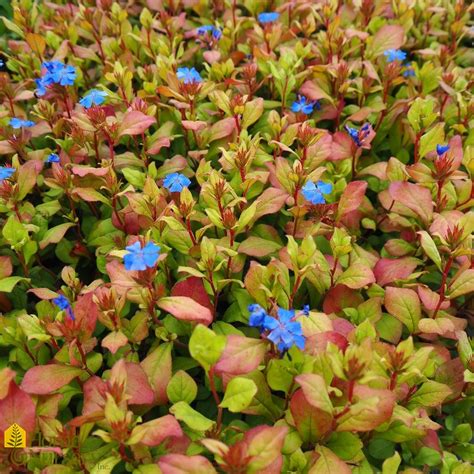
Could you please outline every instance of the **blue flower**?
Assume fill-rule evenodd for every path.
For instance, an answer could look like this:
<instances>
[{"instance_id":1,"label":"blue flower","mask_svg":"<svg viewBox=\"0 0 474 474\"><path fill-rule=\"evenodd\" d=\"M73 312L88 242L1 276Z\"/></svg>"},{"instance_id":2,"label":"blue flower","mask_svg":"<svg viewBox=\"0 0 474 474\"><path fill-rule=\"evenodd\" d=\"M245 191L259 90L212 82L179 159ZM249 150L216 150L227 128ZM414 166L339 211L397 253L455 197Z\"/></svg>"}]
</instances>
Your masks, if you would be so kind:
<instances>
[{"instance_id":1,"label":"blue flower","mask_svg":"<svg viewBox=\"0 0 474 474\"><path fill-rule=\"evenodd\" d=\"M362 146L365 139L370 133L372 130L371 124L370 123L366 123L358 130L356 129L347 125L345 127L346 131L347 131L354 142L358 147Z\"/></svg>"},{"instance_id":2,"label":"blue flower","mask_svg":"<svg viewBox=\"0 0 474 474\"><path fill-rule=\"evenodd\" d=\"M304 305L302 311L305 316L309 316L310 310L310 306L308 305Z\"/></svg>"},{"instance_id":3,"label":"blue flower","mask_svg":"<svg viewBox=\"0 0 474 474\"><path fill-rule=\"evenodd\" d=\"M153 268L155 265L159 257L160 247L152 242L148 242L142 249L140 242L137 242L125 248L129 253L124 256L124 261L125 269L129 271L134 270L146 270L146 268Z\"/></svg>"},{"instance_id":4,"label":"blue flower","mask_svg":"<svg viewBox=\"0 0 474 474\"><path fill-rule=\"evenodd\" d=\"M404 61L406 58L406 53L403 51L399 49L389 49L383 52L383 54L387 57L388 62L400 61Z\"/></svg>"},{"instance_id":5,"label":"blue flower","mask_svg":"<svg viewBox=\"0 0 474 474\"><path fill-rule=\"evenodd\" d=\"M183 80L184 84L197 83L202 82L202 79L198 71L193 67L193 68L182 67L177 69L177 75L178 79Z\"/></svg>"},{"instance_id":6,"label":"blue flower","mask_svg":"<svg viewBox=\"0 0 474 474\"><path fill-rule=\"evenodd\" d=\"M0 59L0 67L3 67L5 63L4 62L4 61Z\"/></svg>"},{"instance_id":7,"label":"blue flower","mask_svg":"<svg viewBox=\"0 0 474 474\"><path fill-rule=\"evenodd\" d=\"M69 317L73 320L75 320L75 317L73 313L71 305L69 301L64 295L60 295L59 297L55 298L52 300L55 305L59 307L59 309L66 312Z\"/></svg>"},{"instance_id":8,"label":"blue flower","mask_svg":"<svg viewBox=\"0 0 474 474\"><path fill-rule=\"evenodd\" d=\"M449 151L450 147L450 145L449 144L445 145L439 145L439 143L436 147L436 149L438 156L440 156L444 154Z\"/></svg>"},{"instance_id":9,"label":"blue flower","mask_svg":"<svg viewBox=\"0 0 474 474\"><path fill-rule=\"evenodd\" d=\"M406 67L406 68L403 73L404 78L413 77L415 76L415 71L414 69L410 67Z\"/></svg>"},{"instance_id":10,"label":"blue flower","mask_svg":"<svg viewBox=\"0 0 474 474\"><path fill-rule=\"evenodd\" d=\"M70 65L66 65L59 61L52 61L48 62L43 62L42 67L46 69L46 72L41 79L44 86L46 86L54 84L58 84L62 86L68 86L73 85L76 79L77 74L75 66Z\"/></svg>"},{"instance_id":11,"label":"blue flower","mask_svg":"<svg viewBox=\"0 0 474 474\"><path fill-rule=\"evenodd\" d=\"M312 181L308 181L302 189L302 193L306 200L307 200L313 204L324 204L326 201L323 194L330 194L333 187L331 183L326 183L322 181L318 181L316 184Z\"/></svg>"},{"instance_id":12,"label":"blue flower","mask_svg":"<svg viewBox=\"0 0 474 474\"><path fill-rule=\"evenodd\" d=\"M59 307L60 310L65 310L69 308L70 308L70 303L68 299L63 295L59 295L61 296L55 298L52 300L55 305Z\"/></svg>"},{"instance_id":13,"label":"blue flower","mask_svg":"<svg viewBox=\"0 0 474 474\"><path fill-rule=\"evenodd\" d=\"M51 77L54 82L62 86L69 86L73 85L76 79L77 73L75 67L70 65L65 65L61 68L52 73L51 72Z\"/></svg>"},{"instance_id":14,"label":"blue flower","mask_svg":"<svg viewBox=\"0 0 474 474\"><path fill-rule=\"evenodd\" d=\"M251 313L249 317L249 326L254 327L259 327L262 332L265 318L268 316L264 309L260 305L256 304L252 304L248 306L248 311Z\"/></svg>"},{"instance_id":15,"label":"blue flower","mask_svg":"<svg viewBox=\"0 0 474 474\"><path fill-rule=\"evenodd\" d=\"M28 128L34 126L35 124L33 121L25 120L18 118L14 118L10 119L9 124L12 128L17 129L24 128Z\"/></svg>"},{"instance_id":16,"label":"blue flower","mask_svg":"<svg viewBox=\"0 0 474 474\"><path fill-rule=\"evenodd\" d=\"M266 24L275 22L279 19L280 15L278 12L263 12L258 15L258 21L263 24Z\"/></svg>"},{"instance_id":17,"label":"blue flower","mask_svg":"<svg viewBox=\"0 0 474 474\"><path fill-rule=\"evenodd\" d=\"M294 345L301 349L304 349L305 343L305 338L303 334L302 325L298 322L293 320L295 316L295 311L278 308L277 315L278 315L278 319L268 316L265 318L264 325L265 329L270 330L267 338L275 344L276 344L279 351L283 352L289 349Z\"/></svg>"},{"instance_id":18,"label":"blue flower","mask_svg":"<svg viewBox=\"0 0 474 474\"><path fill-rule=\"evenodd\" d=\"M49 154L45 161L47 163L58 163L60 162L60 158L58 154L52 153L50 154Z\"/></svg>"},{"instance_id":19,"label":"blue flower","mask_svg":"<svg viewBox=\"0 0 474 474\"><path fill-rule=\"evenodd\" d=\"M39 78L34 80L37 86L36 92L35 90L36 95L40 97L45 95L47 91L46 87L47 87L48 84L46 84L44 78Z\"/></svg>"},{"instance_id":20,"label":"blue flower","mask_svg":"<svg viewBox=\"0 0 474 474\"><path fill-rule=\"evenodd\" d=\"M203 35L207 33L210 33L217 40L221 39L222 34L221 29L217 28L212 25L203 25L197 29L197 34L202 36Z\"/></svg>"},{"instance_id":21,"label":"blue flower","mask_svg":"<svg viewBox=\"0 0 474 474\"><path fill-rule=\"evenodd\" d=\"M171 173L164 178L163 184L165 188L172 192L181 192L184 187L188 187L192 182L187 177L182 174L178 173Z\"/></svg>"},{"instance_id":22,"label":"blue flower","mask_svg":"<svg viewBox=\"0 0 474 474\"><path fill-rule=\"evenodd\" d=\"M0 167L0 182L6 179L8 179L14 174L16 170L15 168L7 167Z\"/></svg>"},{"instance_id":23,"label":"blue flower","mask_svg":"<svg viewBox=\"0 0 474 474\"><path fill-rule=\"evenodd\" d=\"M296 113L301 112L307 115L311 114L315 106L318 111L320 109L320 105L317 100L313 101L309 101L305 96L298 95L298 100L292 103L291 110Z\"/></svg>"},{"instance_id":24,"label":"blue flower","mask_svg":"<svg viewBox=\"0 0 474 474\"><path fill-rule=\"evenodd\" d=\"M95 105L100 105L105 102L105 98L109 95L104 91L96 89L91 89L84 97L80 99L79 103L85 108L87 109Z\"/></svg>"}]
</instances>

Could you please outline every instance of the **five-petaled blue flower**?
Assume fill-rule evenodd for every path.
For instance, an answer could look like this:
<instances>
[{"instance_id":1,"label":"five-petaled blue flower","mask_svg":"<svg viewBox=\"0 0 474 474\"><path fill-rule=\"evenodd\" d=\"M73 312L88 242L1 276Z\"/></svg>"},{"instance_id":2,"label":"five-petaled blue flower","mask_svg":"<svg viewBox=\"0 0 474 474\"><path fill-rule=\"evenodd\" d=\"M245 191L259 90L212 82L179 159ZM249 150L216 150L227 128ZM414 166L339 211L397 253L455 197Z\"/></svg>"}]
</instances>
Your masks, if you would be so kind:
<instances>
[{"instance_id":1,"label":"five-petaled blue flower","mask_svg":"<svg viewBox=\"0 0 474 474\"><path fill-rule=\"evenodd\" d=\"M75 317L72 310L72 307L69 301L64 295L60 295L52 300L55 305L59 307L60 310L65 311L68 316L73 320L75 320Z\"/></svg>"},{"instance_id":2,"label":"five-petaled blue flower","mask_svg":"<svg viewBox=\"0 0 474 474\"><path fill-rule=\"evenodd\" d=\"M24 128L28 128L33 126L36 124L32 121L28 120L24 120L20 118L10 118L9 124L12 128L17 129Z\"/></svg>"},{"instance_id":3,"label":"five-petaled blue flower","mask_svg":"<svg viewBox=\"0 0 474 474\"><path fill-rule=\"evenodd\" d=\"M384 56L387 58L388 62L400 61L404 61L406 58L406 53L403 51L399 49L389 49L383 52Z\"/></svg>"},{"instance_id":4,"label":"five-petaled blue flower","mask_svg":"<svg viewBox=\"0 0 474 474\"><path fill-rule=\"evenodd\" d=\"M263 12L258 15L258 21L263 24L266 24L275 22L279 19L280 15L280 13L276 12Z\"/></svg>"},{"instance_id":5,"label":"five-petaled blue flower","mask_svg":"<svg viewBox=\"0 0 474 474\"><path fill-rule=\"evenodd\" d=\"M197 83L202 82L202 79L199 73L194 67L190 68L184 67L182 67L177 69L177 75L178 79L183 81L185 83L183 84Z\"/></svg>"},{"instance_id":6,"label":"five-petaled blue flower","mask_svg":"<svg viewBox=\"0 0 474 474\"><path fill-rule=\"evenodd\" d=\"M197 34L202 36L206 34L207 33L211 34L217 41L221 38L222 34L221 30L212 25L203 25L197 29Z\"/></svg>"},{"instance_id":7,"label":"five-petaled blue flower","mask_svg":"<svg viewBox=\"0 0 474 474\"><path fill-rule=\"evenodd\" d=\"M79 102L83 107L87 109L95 105L101 105L105 100L108 94L104 91L96 89L91 89L85 96L81 98Z\"/></svg>"},{"instance_id":8,"label":"five-petaled blue flower","mask_svg":"<svg viewBox=\"0 0 474 474\"><path fill-rule=\"evenodd\" d=\"M14 174L16 170L15 168L7 167L0 167L0 182L6 179L8 179Z\"/></svg>"},{"instance_id":9,"label":"five-petaled blue flower","mask_svg":"<svg viewBox=\"0 0 474 474\"><path fill-rule=\"evenodd\" d=\"M153 268L155 265L159 257L160 247L152 242L148 242L142 249L140 242L137 241L133 244L126 247L126 249L129 253L124 256L124 261L125 269L129 271L138 270L146 270L146 268Z\"/></svg>"},{"instance_id":10,"label":"five-petaled blue flower","mask_svg":"<svg viewBox=\"0 0 474 474\"><path fill-rule=\"evenodd\" d=\"M276 344L279 351L283 352L295 345L300 349L304 349L305 343L305 339L302 328L301 323L293 320L295 316L295 311L278 308L277 313L278 319L271 316L265 316L264 328L270 331L267 338L275 344Z\"/></svg>"},{"instance_id":11,"label":"five-petaled blue flower","mask_svg":"<svg viewBox=\"0 0 474 474\"><path fill-rule=\"evenodd\" d=\"M320 109L320 105L317 100L313 101L309 101L305 96L298 95L298 100L292 103L291 110L296 113L301 112L307 115L311 114L315 106L318 111Z\"/></svg>"},{"instance_id":12,"label":"five-petaled blue flower","mask_svg":"<svg viewBox=\"0 0 474 474\"><path fill-rule=\"evenodd\" d=\"M439 145L439 143L436 147L436 149L438 156L440 156L444 154L449 151L450 147L450 145L449 144L445 145Z\"/></svg>"},{"instance_id":13,"label":"five-petaled blue flower","mask_svg":"<svg viewBox=\"0 0 474 474\"><path fill-rule=\"evenodd\" d=\"M45 161L47 162L45 163L58 163L60 162L60 158L58 154L54 153L52 153L48 155Z\"/></svg>"},{"instance_id":14,"label":"five-petaled blue flower","mask_svg":"<svg viewBox=\"0 0 474 474\"><path fill-rule=\"evenodd\" d=\"M252 304L248 306L248 311L250 312L249 321L249 326L254 327L259 327L262 332L265 319L268 315L265 311L260 305L256 304Z\"/></svg>"},{"instance_id":15,"label":"five-petaled blue flower","mask_svg":"<svg viewBox=\"0 0 474 474\"><path fill-rule=\"evenodd\" d=\"M184 175L179 173L171 173L164 178L163 185L167 189L171 192L181 192L184 187L188 187L192 182Z\"/></svg>"},{"instance_id":16,"label":"five-petaled blue flower","mask_svg":"<svg viewBox=\"0 0 474 474\"><path fill-rule=\"evenodd\" d=\"M316 184L312 181L308 181L302 189L302 193L306 200L307 200L313 204L324 204L326 201L323 194L330 194L333 187L331 183L326 183L322 181L318 181Z\"/></svg>"}]
</instances>

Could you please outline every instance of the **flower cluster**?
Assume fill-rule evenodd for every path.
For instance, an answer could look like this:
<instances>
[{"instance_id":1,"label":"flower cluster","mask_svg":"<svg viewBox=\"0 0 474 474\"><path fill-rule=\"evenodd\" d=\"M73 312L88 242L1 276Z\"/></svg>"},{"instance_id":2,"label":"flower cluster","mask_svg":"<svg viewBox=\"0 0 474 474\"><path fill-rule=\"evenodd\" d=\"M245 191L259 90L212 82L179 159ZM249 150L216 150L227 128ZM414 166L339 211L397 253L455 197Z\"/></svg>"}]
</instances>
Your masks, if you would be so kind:
<instances>
[{"instance_id":1,"label":"flower cluster","mask_svg":"<svg viewBox=\"0 0 474 474\"><path fill-rule=\"evenodd\" d=\"M294 345L300 349L303 349L305 345L305 338L303 334L301 323L295 320L295 310L287 310L280 308L277 309L277 317L270 316L259 304L251 304L248 308L250 313L249 320L249 325L253 327L258 327L261 333L265 333L267 339L274 343L280 352L284 352L288 350ZM308 314L308 309L306 305L303 314Z\"/></svg>"},{"instance_id":2,"label":"flower cluster","mask_svg":"<svg viewBox=\"0 0 474 474\"><path fill-rule=\"evenodd\" d=\"M208 34L214 38L215 40L219 40L220 39L222 35L222 31L218 28L212 25L204 25L197 28L197 34L201 36Z\"/></svg>"},{"instance_id":3,"label":"flower cluster","mask_svg":"<svg viewBox=\"0 0 474 474\"><path fill-rule=\"evenodd\" d=\"M77 78L77 72L75 67L71 65L67 65L59 61L42 62L43 73L41 77L35 80L37 87L36 93L39 97L45 95L48 87L54 84L62 86L72 86Z\"/></svg>"},{"instance_id":4,"label":"flower cluster","mask_svg":"<svg viewBox=\"0 0 474 474\"><path fill-rule=\"evenodd\" d=\"M346 130L349 134L353 141L357 146L357 147L361 147L364 143L364 141L372 131L372 127L371 127L370 123L365 123L359 130L355 128L351 127L347 125L345 127Z\"/></svg>"}]
</instances>

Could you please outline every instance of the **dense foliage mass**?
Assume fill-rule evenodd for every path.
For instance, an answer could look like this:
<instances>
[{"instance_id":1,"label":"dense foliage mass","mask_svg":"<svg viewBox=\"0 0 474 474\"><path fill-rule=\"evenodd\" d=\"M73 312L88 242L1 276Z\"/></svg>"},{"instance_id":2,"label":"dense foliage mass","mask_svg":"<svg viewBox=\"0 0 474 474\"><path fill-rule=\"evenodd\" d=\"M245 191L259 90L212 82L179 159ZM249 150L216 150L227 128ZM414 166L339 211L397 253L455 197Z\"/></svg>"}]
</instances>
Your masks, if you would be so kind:
<instances>
[{"instance_id":1,"label":"dense foliage mass","mask_svg":"<svg viewBox=\"0 0 474 474\"><path fill-rule=\"evenodd\" d=\"M243 473L415 473L470 474L474 454L469 411L473 403L474 361L469 335L474 279L472 259L474 145L473 56L469 5L462 0L125 0L13 1L0 41L0 472L182 474ZM21 445L21 428L26 432L26 449L13 447Z\"/></svg>"}]
</instances>

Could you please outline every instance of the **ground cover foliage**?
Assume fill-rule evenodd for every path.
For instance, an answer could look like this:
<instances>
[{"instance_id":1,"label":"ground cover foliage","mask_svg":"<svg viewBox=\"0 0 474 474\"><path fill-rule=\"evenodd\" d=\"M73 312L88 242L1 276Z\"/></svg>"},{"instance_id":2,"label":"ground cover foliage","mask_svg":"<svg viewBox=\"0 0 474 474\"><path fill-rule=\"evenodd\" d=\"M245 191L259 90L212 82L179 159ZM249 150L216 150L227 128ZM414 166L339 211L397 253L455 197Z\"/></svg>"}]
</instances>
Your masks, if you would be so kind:
<instances>
[{"instance_id":1,"label":"ground cover foliage","mask_svg":"<svg viewBox=\"0 0 474 474\"><path fill-rule=\"evenodd\" d=\"M16 0L3 5L0 74L0 472L181 474L242 473L470 473L473 457L471 419L474 375L470 328L474 274L472 259L474 143L472 129L473 54L469 4L461 0L302 0L294 1L212 0L46 1ZM24 428L28 450L3 448L21 437ZM14 422L13 441L4 433Z\"/></svg>"}]
</instances>

